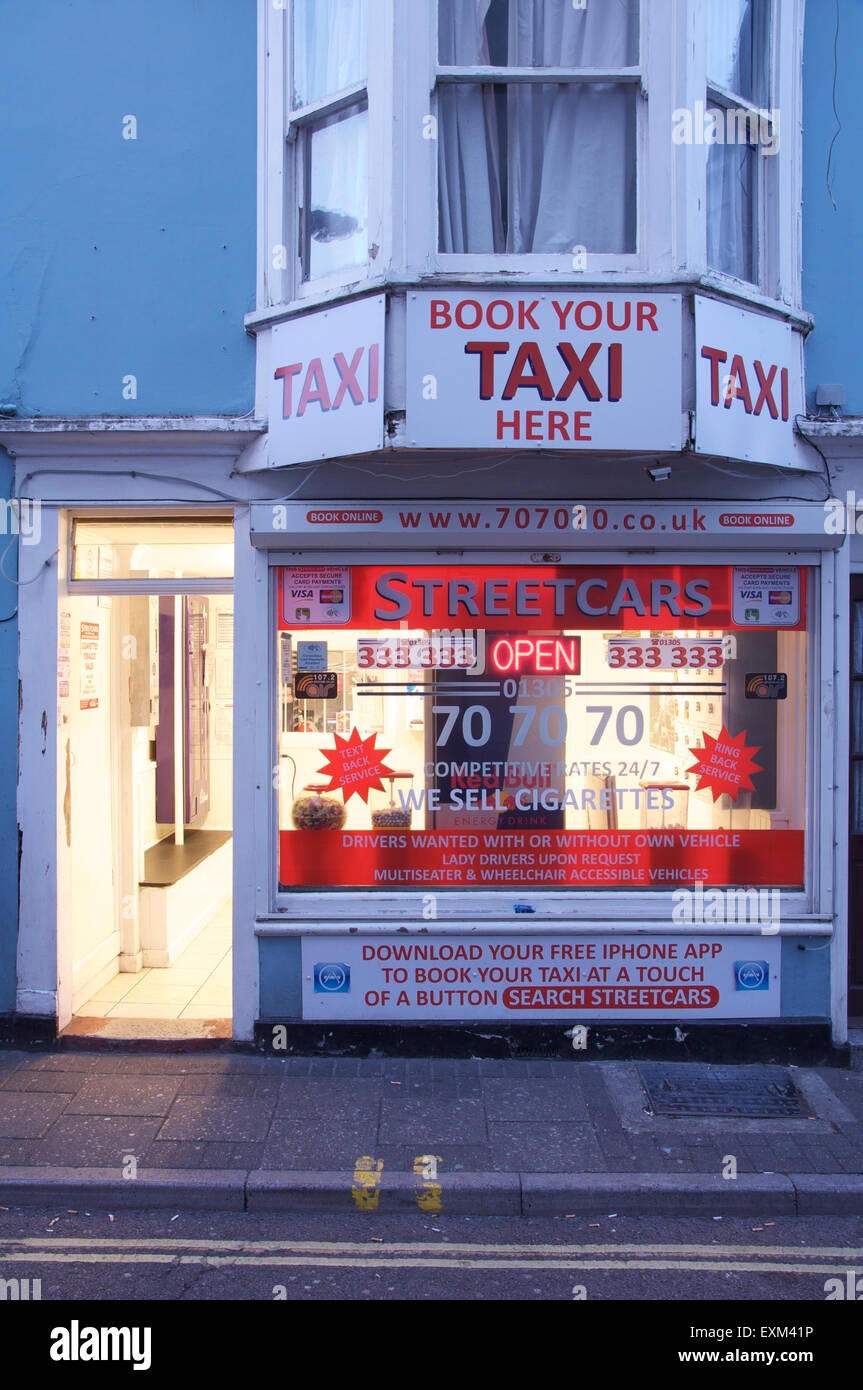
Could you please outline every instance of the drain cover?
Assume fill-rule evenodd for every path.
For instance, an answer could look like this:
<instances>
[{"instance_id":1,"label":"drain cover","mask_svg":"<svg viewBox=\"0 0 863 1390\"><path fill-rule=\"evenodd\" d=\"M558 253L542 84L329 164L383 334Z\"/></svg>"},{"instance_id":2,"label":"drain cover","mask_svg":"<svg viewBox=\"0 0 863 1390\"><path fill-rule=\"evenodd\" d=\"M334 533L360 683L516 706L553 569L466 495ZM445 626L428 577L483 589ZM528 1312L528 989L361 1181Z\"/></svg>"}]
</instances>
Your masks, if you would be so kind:
<instances>
[{"instance_id":1,"label":"drain cover","mask_svg":"<svg viewBox=\"0 0 863 1390\"><path fill-rule=\"evenodd\" d=\"M637 1067L654 1114L678 1116L712 1115L742 1117L805 1118L809 1110L786 1069L778 1066L722 1066L687 1064L642 1063Z\"/></svg>"}]
</instances>

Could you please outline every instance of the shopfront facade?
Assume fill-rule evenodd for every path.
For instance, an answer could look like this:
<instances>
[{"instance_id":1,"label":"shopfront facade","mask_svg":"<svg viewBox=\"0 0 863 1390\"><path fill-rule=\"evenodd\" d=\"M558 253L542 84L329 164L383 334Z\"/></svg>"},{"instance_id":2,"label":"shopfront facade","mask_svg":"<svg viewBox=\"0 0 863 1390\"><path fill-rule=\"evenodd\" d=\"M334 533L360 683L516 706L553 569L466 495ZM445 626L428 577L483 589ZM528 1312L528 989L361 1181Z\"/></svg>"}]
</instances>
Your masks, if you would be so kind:
<instances>
[{"instance_id":1,"label":"shopfront facade","mask_svg":"<svg viewBox=\"0 0 863 1390\"><path fill-rule=\"evenodd\" d=\"M820 438L807 425L798 234L801 5L741 4L731 31L711 4L623 4L613 22L596 7L545 5L561 32L539 31L541 5L451 1L415 7L332 3L259 6L258 304L244 322L256 345L256 409L248 416L3 423L20 496L39 479L43 528L20 593L21 883L17 1012L63 1028L112 974L171 965L219 900L231 897L233 1038L267 1048L509 1045L589 1056L596 1037L720 1038L830 1049L848 1036L849 541L829 520ZM753 116L745 140L705 140L704 105ZM560 162L574 131L591 155L560 197ZM161 881L151 852L168 841L184 855L183 880Z\"/></svg>"}]
</instances>

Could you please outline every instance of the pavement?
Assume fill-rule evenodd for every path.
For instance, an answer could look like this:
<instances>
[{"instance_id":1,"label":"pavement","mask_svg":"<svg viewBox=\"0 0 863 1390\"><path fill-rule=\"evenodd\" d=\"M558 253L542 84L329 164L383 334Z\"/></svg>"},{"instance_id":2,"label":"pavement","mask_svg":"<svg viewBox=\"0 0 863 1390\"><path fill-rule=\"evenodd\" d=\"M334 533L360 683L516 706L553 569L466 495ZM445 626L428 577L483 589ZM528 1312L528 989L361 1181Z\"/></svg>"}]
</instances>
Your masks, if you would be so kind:
<instances>
[{"instance_id":1,"label":"pavement","mask_svg":"<svg viewBox=\"0 0 863 1390\"><path fill-rule=\"evenodd\" d=\"M807 1111L799 1117L753 1118L653 1114L634 1061L470 1060L256 1056L232 1051L145 1053L121 1050L0 1051L0 1207L52 1205L65 1210L157 1209L234 1211L432 1213L540 1216L598 1214L786 1217L863 1215L863 1049L852 1050L852 1067L789 1068Z\"/></svg>"}]
</instances>

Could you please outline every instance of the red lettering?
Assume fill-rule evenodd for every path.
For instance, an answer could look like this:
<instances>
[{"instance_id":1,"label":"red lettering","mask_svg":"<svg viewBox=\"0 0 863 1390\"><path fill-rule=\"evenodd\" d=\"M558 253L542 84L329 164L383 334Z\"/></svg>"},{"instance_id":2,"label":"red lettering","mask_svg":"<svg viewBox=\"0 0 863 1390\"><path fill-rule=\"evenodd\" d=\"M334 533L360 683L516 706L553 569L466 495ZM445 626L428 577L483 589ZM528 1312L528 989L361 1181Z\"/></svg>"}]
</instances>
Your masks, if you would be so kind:
<instances>
[{"instance_id":1,"label":"red lettering","mask_svg":"<svg viewBox=\"0 0 863 1390\"><path fill-rule=\"evenodd\" d=\"M752 404L745 369L742 358L739 354L735 354L732 359L724 404L725 408L730 408L733 399L741 399L747 414L752 414Z\"/></svg>"},{"instance_id":2,"label":"red lettering","mask_svg":"<svg viewBox=\"0 0 863 1390\"><path fill-rule=\"evenodd\" d=\"M542 400L550 400L554 398L554 392L538 344L529 341L522 344L518 350L503 392L503 399L512 399L517 389L524 388L536 388ZM525 366L530 366L533 371L529 374L525 373Z\"/></svg>"},{"instance_id":3,"label":"red lettering","mask_svg":"<svg viewBox=\"0 0 863 1390\"><path fill-rule=\"evenodd\" d=\"M340 383L332 406L333 410L339 408L347 391L355 405L363 402L362 391L356 379L356 375L364 348L360 347L356 351L349 365L343 353L337 352L333 359L340 378Z\"/></svg>"},{"instance_id":4,"label":"red lettering","mask_svg":"<svg viewBox=\"0 0 863 1390\"><path fill-rule=\"evenodd\" d=\"M302 363L292 364L292 365L278 368L274 373L274 379L283 379L283 403L282 412L283 418L289 418L292 410L292 384L294 376L302 370Z\"/></svg>"},{"instance_id":5,"label":"red lettering","mask_svg":"<svg viewBox=\"0 0 863 1390\"><path fill-rule=\"evenodd\" d=\"M582 357L577 354L572 344L564 342L557 345L557 349L569 371L557 395L557 400L568 399L576 384L580 384L587 398L592 401L599 401L602 395L601 390L589 370L602 346L600 342L592 343Z\"/></svg>"},{"instance_id":6,"label":"red lettering","mask_svg":"<svg viewBox=\"0 0 863 1390\"><path fill-rule=\"evenodd\" d=\"M470 341L464 345L464 352L469 355L480 355L480 399L486 400L492 398L494 394L494 359L496 354L508 352L509 348L509 342L498 342Z\"/></svg>"},{"instance_id":7,"label":"red lettering","mask_svg":"<svg viewBox=\"0 0 863 1390\"><path fill-rule=\"evenodd\" d=\"M719 365L727 360L727 354L715 348L702 347L700 355L704 358L709 359L711 364L711 404L715 406L719 404L720 396Z\"/></svg>"}]
</instances>

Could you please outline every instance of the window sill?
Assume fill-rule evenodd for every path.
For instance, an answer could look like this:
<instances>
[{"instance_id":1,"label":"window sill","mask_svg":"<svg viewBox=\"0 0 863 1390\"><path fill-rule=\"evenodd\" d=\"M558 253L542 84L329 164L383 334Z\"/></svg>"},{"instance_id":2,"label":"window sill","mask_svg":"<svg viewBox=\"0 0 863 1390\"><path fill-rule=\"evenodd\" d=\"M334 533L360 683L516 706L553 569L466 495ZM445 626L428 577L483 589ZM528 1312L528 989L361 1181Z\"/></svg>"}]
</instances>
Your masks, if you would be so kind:
<instances>
[{"instance_id":1,"label":"window sill","mask_svg":"<svg viewBox=\"0 0 863 1390\"><path fill-rule=\"evenodd\" d=\"M738 302L742 307L763 309L778 315L793 326L808 333L814 325L814 317L802 309L763 293L756 288L717 272L652 273L637 269L606 269L585 273L562 270L547 260L520 270L512 269L517 262L523 266L525 258L506 258L507 266L489 268L492 258L483 257L484 267L466 267L464 257L444 257L438 269L382 274L324 290L319 293L254 310L244 317L244 328L250 333L337 303L351 300L388 290L395 292L463 284L478 288L503 287L502 281L510 282L512 287L528 286L537 289L558 289L565 283L567 292L591 291L596 289L630 291L642 288L673 293L688 290L705 291ZM555 257L552 261L569 261L568 257Z\"/></svg>"}]
</instances>

